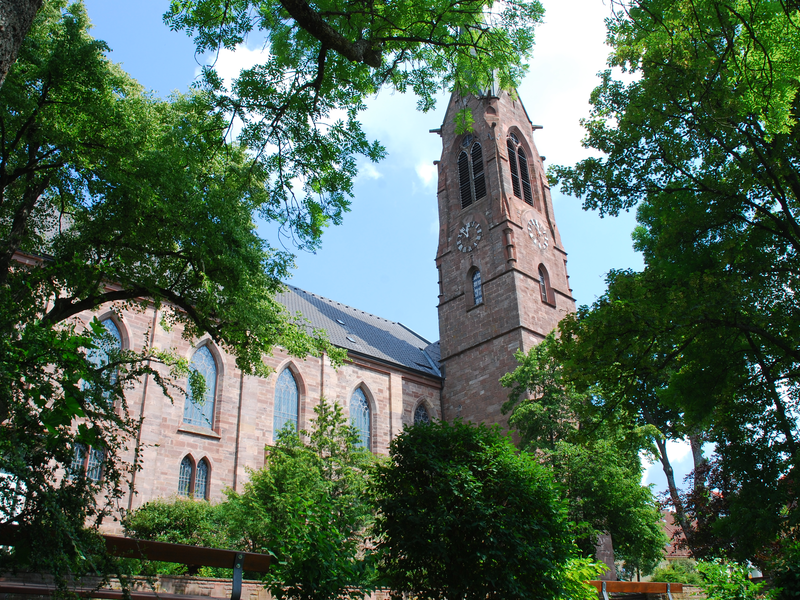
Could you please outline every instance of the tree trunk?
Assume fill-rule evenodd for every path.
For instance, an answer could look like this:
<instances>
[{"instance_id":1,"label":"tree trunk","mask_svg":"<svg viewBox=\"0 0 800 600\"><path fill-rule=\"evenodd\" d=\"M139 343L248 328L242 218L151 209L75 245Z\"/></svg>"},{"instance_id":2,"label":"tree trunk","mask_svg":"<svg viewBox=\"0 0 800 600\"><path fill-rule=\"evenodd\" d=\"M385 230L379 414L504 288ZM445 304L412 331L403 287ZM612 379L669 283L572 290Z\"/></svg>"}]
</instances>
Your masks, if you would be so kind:
<instances>
[{"instance_id":1,"label":"tree trunk","mask_svg":"<svg viewBox=\"0 0 800 600\"><path fill-rule=\"evenodd\" d=\"M44 0L0 0L0 86L1 88L8 72L15 61L21 45L31 26L34 18Z\"/></svg>"}]
</instances>

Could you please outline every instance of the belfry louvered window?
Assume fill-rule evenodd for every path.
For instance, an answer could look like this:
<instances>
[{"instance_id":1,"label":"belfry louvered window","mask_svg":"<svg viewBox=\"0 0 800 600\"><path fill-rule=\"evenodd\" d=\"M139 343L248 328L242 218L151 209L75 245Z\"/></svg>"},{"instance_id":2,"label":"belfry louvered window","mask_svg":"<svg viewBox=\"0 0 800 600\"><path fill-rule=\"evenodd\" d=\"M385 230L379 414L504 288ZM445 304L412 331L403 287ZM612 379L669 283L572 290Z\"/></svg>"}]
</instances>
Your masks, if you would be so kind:
<instances>
[{"instance_id":1,"label":"belfry louvered window","mask_svg":"<svg viewBox=\"0 0 800 600\"><path fill-rule=\"evenodd\" d=\"M514 133L510 133L507 141L507 145L513 192L515 196L523 200L529 205L534 206L534 200L532 192L531 182L526 153L521 146L519 141Z\"/></svg>"},{"instance_id":2,"label":"belfry louvered window","mask_svg":"<svg viewBox=\"0 0 800 600\"><path fill-rule=\"evenodd\" d=\"M461 200L461 207L465 208L486 196L486 186L484 169L482 157L482 149L480 144L476 142L473 144L469 153L465 150L460 153L458 160L459 181Z\"/></svg>"}]
</instances>

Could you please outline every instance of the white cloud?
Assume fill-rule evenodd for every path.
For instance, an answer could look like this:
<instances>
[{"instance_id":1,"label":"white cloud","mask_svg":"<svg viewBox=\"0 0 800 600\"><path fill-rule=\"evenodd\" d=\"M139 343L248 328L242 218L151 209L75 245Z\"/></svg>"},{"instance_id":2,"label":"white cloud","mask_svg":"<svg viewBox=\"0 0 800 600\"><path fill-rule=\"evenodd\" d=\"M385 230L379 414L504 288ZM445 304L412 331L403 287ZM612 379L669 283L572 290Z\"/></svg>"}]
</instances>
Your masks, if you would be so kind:
<instances>
[{"instance_id":1,"label":"white cloud","mask_svg":"<svg viewBox=\"0 0 800 600\"><path fill-rule=\"evenodd\" d=\"M384 175L377 170L373 163L365 162L359 168L358 177L359 179L364 178L374 180L380 179Z\"/></svg>"},{"instance_id":2,"label":"white cloud","mask_svg":"<svg viewBox=\"0 0 800 600\"><path fill-rule=\"evenodd\" d=\"M436 180L438 173L436 166L430 163L419 163L415 168L417 174L422 181L425 187L429 186Z\"/></svg>"}]
</instances>

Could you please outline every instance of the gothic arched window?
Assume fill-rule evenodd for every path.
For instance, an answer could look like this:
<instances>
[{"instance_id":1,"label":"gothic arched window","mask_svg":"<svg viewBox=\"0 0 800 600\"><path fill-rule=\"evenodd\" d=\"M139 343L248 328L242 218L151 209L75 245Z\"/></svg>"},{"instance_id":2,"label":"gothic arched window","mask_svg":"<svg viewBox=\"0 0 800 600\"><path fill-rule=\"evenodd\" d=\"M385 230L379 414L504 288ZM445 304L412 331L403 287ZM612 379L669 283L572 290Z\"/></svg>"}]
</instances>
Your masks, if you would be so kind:
<instances>
[{"instance_id":1,"label":"gothic arched window","mask_svg":"<svg viewBox=\"0 0 800 600\"><path fill-rule=\"evenodd\" d=\"M284 427L287 423L291 423L296 431L298 429L299 395L298 387L295 379L290 369L286 368L280 374L277 380L275 393L273 427L273 440L276 440L278 434Z\"/></svg>"},{"instance_id":2,"label":"gothic arched window","mask_svg":"<svg viewBox=\"0 0 800 600\"><path fill-rule=\"evenodd\" d=\"M205 394L201 402L192 397L191 389L187 387L187 392L184 410L184 423L212 429L217 379L217 368L211 352L207 346L202 346L195 352L189 368L203 376L205 383Z\"/></svg>"},{"instance_id":3,"label":"gothic arched window","mask_svg":"<svg viewBox=\"0 0 800 600\"><path fill-rule=\"evenodd\" d=\"M76 443L73 448L73 458L68 471L68 478L75 479L83 475L88 479L94 482L99 482L102 478L105 453L103 449L89 447L81 443Z\"/></svg>"},{"instance_id":4,"label":"gothic arched window","mask_svg":"<svg viewBox=\"0 0 800 600\"><path fill-rule=\"evenodd\" d=\"M483 300L482 289L482 284L480 271L476 269L472 275L472 282L474 305L482 304Z\"/></svg>"},{"instance_id":5,"label":"gothic arched window","mask_svg":"<svg viewBox=\"0 0 800 600\"><path fill-rule=\"evenodd\" d=\"M209 466L207 461L205 458L200 460L197 466L193 494L194 498L199 499L208 499L208 482Z\"/></svg>"},{"instance_id":6,"label":"gothic arched window","mask_svg":"<svg viewBox=\"0 0 800 600\"><path fill-rule=\"evenodd\" d=\"M465 150L460 153L458 160L459 183L462 209L467 207L486 196L486 187L481 145L477 142L473 144L469 154Z\"/></svg>"},{"instance_id":7,"label":"gothic arched window","mask_svg":"<svg viewBox=\"0 0 800 600\"><path fill-rule=\"evenodd\" d=\"M353 393L350 402L350 422L352 426L356 428L359 434L360 440L359 446L367 449L371 449L371 413L369 403L364 392L361 388L357 388Z\"/></svg>"},{"instance_id":8,"label":"gothic arched window","mask_svg":"<svg viewBox=\"0 0 800 600\"><path fill-rule=\"evenodd\" d=\"M414 414L414 424L429 424L430 420L428 412L424 404L420 403L416 408Z\"/></svg>"},{"instance_id":9,"label":"gothic arched window","mask_svg":"<svg viewBox=\"0 0 800 600\"><path fill-rule=\"evenodd\" d=\"M540 265L538 270L539 276L539 284L541 297L543 302L553 305L555 305L555 295L549 281L549 275L543 265Z\"/></svg>"},{"instance_id":10,"label":"gothic arched window","mask_svg":"<svg viewBox=\"0 0 800 600\"><path fill-rule=\"evenodd\" d=\"M180 466L178 486L178 495L186 497L190 495L194 470L194 466L190 457L186 455L181 462Z\"/></svg>"},{"instance_id":11,"label":"gothic arched window","mask_svg":"<svg viewBox=\"0 0 800 600\"><path fill-rule=\"evenodd\" d=\"M523 200L532 207L534 203L526 153L521 146L519 141L514 133L510 133L507 140L507 144L513 191L515 196Z\"/></svg>"}]
</instances>

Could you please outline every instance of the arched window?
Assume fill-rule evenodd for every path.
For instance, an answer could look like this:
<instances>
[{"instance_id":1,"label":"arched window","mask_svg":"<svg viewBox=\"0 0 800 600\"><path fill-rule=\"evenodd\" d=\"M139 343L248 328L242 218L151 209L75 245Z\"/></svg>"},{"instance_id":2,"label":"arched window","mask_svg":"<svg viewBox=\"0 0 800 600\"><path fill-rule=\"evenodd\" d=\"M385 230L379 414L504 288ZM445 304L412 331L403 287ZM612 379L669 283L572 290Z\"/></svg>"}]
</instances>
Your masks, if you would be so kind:
<instances>
[{"instance_id":1,"label":"arched window","mask_svg":"<svg viewBox=\"0 0 800 600\"><path fill-rule=\"evenodd\" d=\"M539 282L541 298L543 302L553 305L555 305L555 297L553 289L550 285L548 272L543 265L540 265L538 270L539 274Z\"/></svg>"},{"instance_id":2,"label":"arched window","mask_svg":"<svg viewBox=\"0 0 800 600\"><path fill-rule=\"evenodd\" d=\"M472 275L472 281L473 293L474 305L482 304L483 300L482 289L482 284L480 271L476 269Z\"/></svg>"},{"instance_id":3,"label":"arched window","mask_svg":"<svg viewBox=\"0 0 800 600\"><path fill-rule=\"evenodd\" d=\"M102 470L105 452L101 449L92 447L89 451L87 462L86 473L87 478L95 482L99 482L102 476Z\"/></svg>"},{"instance_id":4,"label":"arched window","mask_svg":"<svg viewBox=\"0 0 800 600\"><path fill-rule=\"evenodd\" d=\"M194 466L190 457L186 455L181 462L180 466L178 486L178 493L180 496L189 497L191 490L194 471Z\"/></svg>"},{"instance_id":5,"label":"arched window","mask_svg":"<svg viewBox=\"0 0 800 600\"><path fill-rule=\"evenodd\" d=\"M359 434L360 440L359 446L367 449L371 449L371 434L371 416L369 403L364 392L361 388L357 388L353 393L350 403L350 419L351 425L357 429Z\"/></svg>"},{"instance_id":6,"label":"arched window","mask_svg":"<svg viewBox=\"0 0 800 600\"><path fill-rule=\"evenodd\" d=\"M209 428L213 426L213 421L217 375L216 365L210 350L207 346L203 346L195 352L190 365L190 369L199 373L204 379L206 388L204 397L200 402L194 399L190 388L187 388L187 393L184 411L184 423Z\"/></svg>"},{"instance_id":7,"label":"arched window","mask_svg":"<svg viewBox=\"0 0 800 600\"><path fill-rule=\"evenodd\" d=\"M507 144L513 191L515 196L523 200L528 204L534 206L534 201L526 154L521 146L519 141L514 133L510 133L507 140Z\"/></svg>"},{"instance_id":8,"label":"arched window","mask_svg":"<svg viewBox=\"0 0 800 600\"><path fill-rule=\"evenodd\" d=\"M420 403L416 408L414 414L414 424L429 424L430 420L428 412L424 404Z\"/></svg>"},{"instance_id":9,"label":"arched window","mask_svg":"<svg viewBox=\"0 0 800 600\"><path fill-rule=\"evenodd\" d=\"M273 440L276 440L279 432L284 428L287 423L291 423L296 431L298 428L299 394L297 383L290 369L286 368L280 374L277 380L275 394L273 428Z\"/></svg>"},{"instance_id":10,"label":"arched window","mask_svg":"<svg viewBox=\"0 0 800 600\"><path fill-rule=\"evenodd\" d=\"M197 466L193 495L195 499L208 499L208 482L209 466L207 461L205 458L200 460Z\"/></svg>"},{"instance_id":11,"label":"arched window","mask_svg":"<svg viewBox=\"0 0 800 600\"><path fill-rule=\"evenodd\" d=\"M459 154L458 161L459 183L462 209L467 207L486 196L486 187L481 145L477 142L473 144L469 154L464 150ZM471 137L465 138L468 144Z\"/></svg>"}]
</instances>

